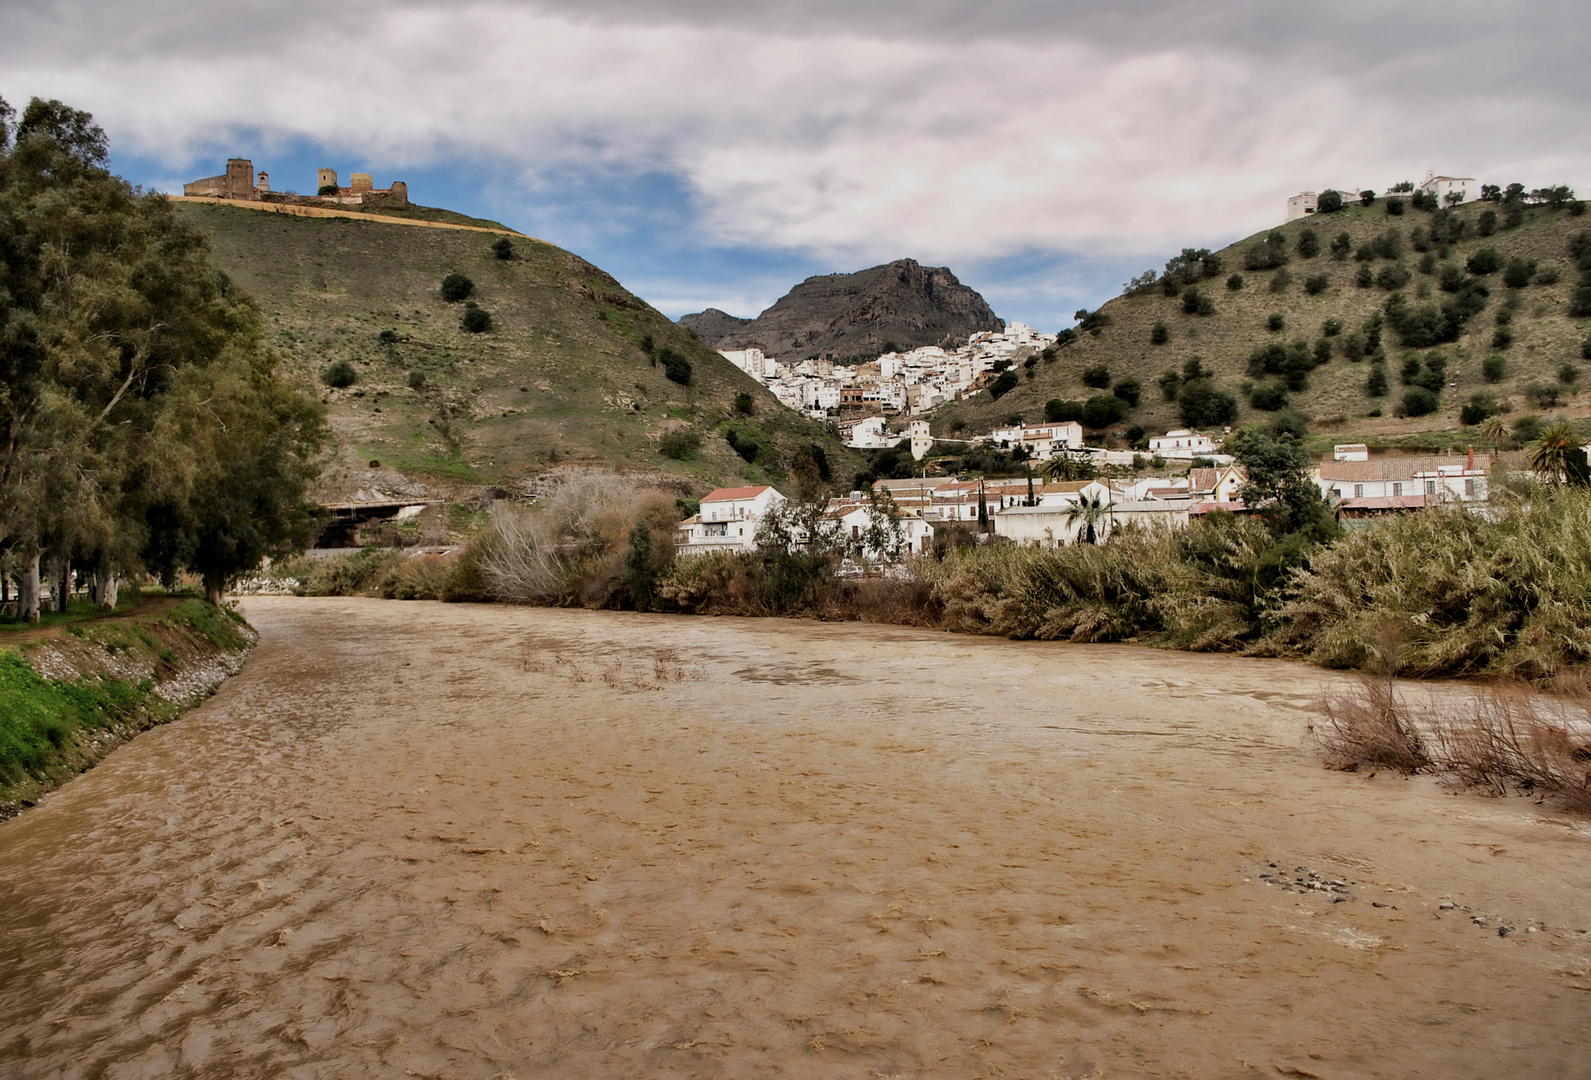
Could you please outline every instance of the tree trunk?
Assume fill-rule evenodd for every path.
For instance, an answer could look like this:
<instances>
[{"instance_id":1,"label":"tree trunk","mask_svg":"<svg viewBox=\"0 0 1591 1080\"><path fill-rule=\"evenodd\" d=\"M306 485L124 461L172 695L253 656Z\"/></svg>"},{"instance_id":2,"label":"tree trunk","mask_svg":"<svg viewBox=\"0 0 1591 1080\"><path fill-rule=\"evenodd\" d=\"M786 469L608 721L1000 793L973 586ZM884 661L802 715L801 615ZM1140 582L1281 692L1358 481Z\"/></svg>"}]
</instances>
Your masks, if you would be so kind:
<instances>
[{"instance_id":1,"label":"tree trunk","mask_svg":"<svg viewBox=\"0 0 1591 1080\"><path fill-rule=\"evenodd\" d=\"M24 622L37 623L40 618L40 554L35 550L23 561L18 590L18 614Z\"/></svg>"},{"instance_id":2,"label":"tree trunk","mask_svg":"<svg viewBox=\"0 0 1591 1080\"><path fill-rule=\"evenodd\" d=\"M224 599L223 579L218 576L206 575L204 579L207 600L215 607L221 607Z\"/></svg>"},{"instance_id":3,"label":"tree trunk","mask_svg":"<svg viewBox=\"0 0 1591 1080\"><path fill-rule=\"evenodd\" d=\"M119 590L119 578L108 561L102 561L92 578L94 585L94 599L99 610L110 611L116 607Z\"/></svg>"}]
</instances>

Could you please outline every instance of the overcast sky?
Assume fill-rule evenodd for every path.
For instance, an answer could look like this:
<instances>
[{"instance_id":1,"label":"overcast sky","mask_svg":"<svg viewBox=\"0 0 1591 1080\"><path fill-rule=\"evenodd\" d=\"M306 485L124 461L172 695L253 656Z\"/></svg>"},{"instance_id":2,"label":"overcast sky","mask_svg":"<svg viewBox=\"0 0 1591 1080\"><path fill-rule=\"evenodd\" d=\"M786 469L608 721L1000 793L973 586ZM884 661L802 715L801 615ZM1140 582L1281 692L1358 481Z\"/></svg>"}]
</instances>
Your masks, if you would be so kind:
<instances>
[{"instance_id":1,"label":"overcast sky","mask_svg":"<svg viewBox=\"0 0 1591 1080\"><path fill-rule=\"evenodd\" d=\"M1123 280L1185 246L1220 245L1282 219L1287 195L1328 185L1377 187L1435 172L1590 190L1591 8L1584 1L1288 4L1272 0L1132 0L1087 4L1056 0L491 0L482 3L130 0L114 3L0 0L0 94L18 108L31 96L55 97L93 112L110 134L115 168L132 181L165 191L221 170L227 156L250 156L278 188L312 191L317 165L407 180L414 200L487 216L581 253L673 317L708 306L752 316L808 274L854 270L904 256L951 268L1005 316L1053 330L1118 292Z\"/></svg>"}]
</instances>

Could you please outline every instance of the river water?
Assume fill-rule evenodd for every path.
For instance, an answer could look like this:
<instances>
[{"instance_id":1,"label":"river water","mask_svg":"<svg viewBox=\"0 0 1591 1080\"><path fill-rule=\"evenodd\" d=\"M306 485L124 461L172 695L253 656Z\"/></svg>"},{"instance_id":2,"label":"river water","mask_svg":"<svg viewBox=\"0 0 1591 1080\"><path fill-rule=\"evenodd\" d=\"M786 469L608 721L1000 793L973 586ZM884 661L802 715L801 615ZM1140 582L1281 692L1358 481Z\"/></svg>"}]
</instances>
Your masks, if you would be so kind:
<instances>
[{"instance_id":1,"label":"river water","mask_svg":"<svg viewBox=\"0 0 1591 1080\"><path fill-rule=\"evenodd\" d=\"M199 711L147 734L0 831L0 1077L1164 1076L1591 1077L1591 830L1543 806L1448 792L1432 780L1324 771L1303 733L1317 699L1346 680L1298 665L1117 647L1019 643L885 627L333 599L250 598L244 609L263 637L248 666Z\"/></svg>"}]
</instances>

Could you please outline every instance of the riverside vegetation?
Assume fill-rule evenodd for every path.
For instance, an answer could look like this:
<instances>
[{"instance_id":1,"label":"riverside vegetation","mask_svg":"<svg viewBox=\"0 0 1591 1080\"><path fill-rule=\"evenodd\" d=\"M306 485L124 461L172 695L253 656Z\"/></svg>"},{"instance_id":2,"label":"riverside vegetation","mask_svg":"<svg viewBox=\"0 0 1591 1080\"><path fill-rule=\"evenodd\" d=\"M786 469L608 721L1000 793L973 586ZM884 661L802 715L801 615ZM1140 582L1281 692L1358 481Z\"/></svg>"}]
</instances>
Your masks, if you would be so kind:
<instances>
[{"instance_id":1,"label":"riverside vegetation","mask_svg":"<svg viewBox=\"0 0 1591 1080\"><path fill-rule=\"evenodd\" d=\"M446 559L370 549L339 559L291 564L276 571L302 592L444 599L476 599L703 614L803 616L897 622L1015 638L1091 642L1134 641L1169 648L1300 658L1331 668L1372 670L1384 663L1377 643L1390 634L1398 641L1398 672L1415 677L1497 677L1543 684L1580 672L1591 659L1591 488L1523 479L1498 489L1487 517L1449 506L1382 518L1342 532L1310 484L1300 484L1297 441L1244 431L1252 463L1267 453L1283 463L1270 474L1252 464L1250 496L1268 501L1267 513L1251 518L1217 512L1179 532L1117 527L1106 542L1046 550L1000 542L975 544L971 533L951 525L938 531L933 551L889 571L848 576L837 572L854 553L851 542L816 531L820 504L795 502L762 523L758 550L675 558L672 536L676 507L668 496L619 477L595 474L570 482L533 510L502 506L462 553ZM802 547L788 543L795 533L820 537Z\"/></svg>"},{"instance_id":2,"label":"riverside vegetation","mask_svg":"<svg viewBox=\"0 0 1591 1080\"><path fill-rule=\"evenodd\" d=\"M213 691L222 680L239 668L255 636L237 613L196 599L162 598L142 602L126 592L116 618L84 618L96 609L67 613L52 626L32 630L12 628L0 634L0 819L14 815L142 730L172 719Z\"/></svg>"}]
</instances>

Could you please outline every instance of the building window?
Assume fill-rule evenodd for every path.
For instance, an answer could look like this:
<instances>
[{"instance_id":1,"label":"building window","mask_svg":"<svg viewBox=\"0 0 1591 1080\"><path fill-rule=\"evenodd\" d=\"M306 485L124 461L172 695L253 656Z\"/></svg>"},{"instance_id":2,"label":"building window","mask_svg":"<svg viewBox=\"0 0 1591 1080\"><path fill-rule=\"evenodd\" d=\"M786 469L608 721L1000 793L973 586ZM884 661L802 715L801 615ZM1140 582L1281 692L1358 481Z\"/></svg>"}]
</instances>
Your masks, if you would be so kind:
<instances>
[{"instance_id":1,"label":"building window","mask_svg":"<svg viewBox=\"0 0 1591 1080\"><path fill-rule=\"evenodd\" d=\"M1475 481L1473 478L1466 478L1464 482L1464 493L1466 497L1472 497L1476 494Z\"/></svg>"},{"instance_id":2,"label":"building window","mask_svg":"<svg viewBox=\"0 0 1591 1080\"><path fill-rule=\"evenodd\" d=\"M1364 484L1354 484L1354 498L1364 498Z\"/></svg>"},{"instance_id":3,"label":"building window","mask_svg":"<svg viewBox=\"0 0 1591 1080\"><path fill-rule=\"evenodd\" d=\"M1425 495L1435 495L1437 492L1437 481L1433 480L1427 480L1425 483Z\"/></svg>"},{"instance_id":4,"label":"building window","mask_svg":"<svg viewBox=\"0 0 1591 1080\"><path fill-rule=\"evenodd\" d=\"M1402 496L1403 492L1403 484L1400 482L1393 482L1393 494L1395 497Z\"/></svg>"}]
</instances>

